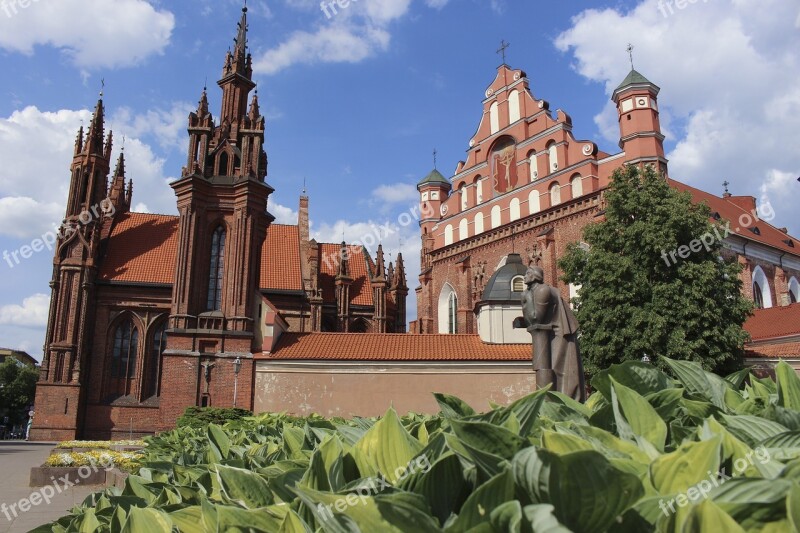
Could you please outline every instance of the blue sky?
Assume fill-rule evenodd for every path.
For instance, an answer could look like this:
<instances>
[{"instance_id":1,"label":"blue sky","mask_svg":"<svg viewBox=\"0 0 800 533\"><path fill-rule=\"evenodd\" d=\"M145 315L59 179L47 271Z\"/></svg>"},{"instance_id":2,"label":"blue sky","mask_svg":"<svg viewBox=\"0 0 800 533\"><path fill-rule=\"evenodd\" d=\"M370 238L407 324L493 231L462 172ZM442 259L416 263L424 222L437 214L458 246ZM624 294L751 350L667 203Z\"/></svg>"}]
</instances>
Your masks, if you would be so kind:
<instances>
[{"instance_id":1,"label":"blue sky","mask_svg":"<svg viewBox=\"0 0 800 533\"><path fill-rule=\"evenodd\" d=\"M733 194L748 194L769 202L776 214L774 223L800 236L800 220L797 214L800 120L800 6L787 0L702 0L682 8L664 0L537 2L526 0L358 0L328 19L316 0L249 1L250 39L262 112L267 118L268 182L276 189L269 206L280 222L293 223L304 178L311 198L312 233L323 241L357 240L413 207L416 197L415 182L432 168L432 149L438 149L439 170L452 174L480 120L482 96L501 61L496 52L502 38L510 42L507 63L527 72L534 94L572 115L576 137L596 140L603 150L615 153L618 134L609 94L629 71L626 43L634 43L636 68L662 88L660 102L672 177L719 194L726 179ZM63 217L73 139L81 121L88 122L103 78L108 122L115 132L115 155L125 137L128 176L134 179L135 209L174 214L174 196L167 183L179 174L186 155L186 113L194 108L207 78L212 113L218 116L219 94L216 86L226 50L232 43L241 9L240 1L162 2L139 0L0 0L0 198L0 250L15 251L50 229ZM46 249L14 267L0 261L0 344L41 355L53 257ZM410 273L409 286L416 286L419 247L417 226L406 226L383 238L386 250L403 250ZM408 307L414 317L413 290Z\"/></svg>"}]
</instances>

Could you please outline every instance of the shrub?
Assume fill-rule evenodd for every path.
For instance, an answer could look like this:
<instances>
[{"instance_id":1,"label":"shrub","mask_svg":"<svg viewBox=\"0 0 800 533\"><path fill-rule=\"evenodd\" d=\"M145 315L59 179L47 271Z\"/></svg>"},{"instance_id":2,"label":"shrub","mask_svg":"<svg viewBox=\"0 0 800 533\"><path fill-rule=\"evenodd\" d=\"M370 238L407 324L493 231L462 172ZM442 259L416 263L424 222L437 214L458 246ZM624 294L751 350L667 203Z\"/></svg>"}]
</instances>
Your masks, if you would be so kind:
<instances>
[{"instance_id":1,"label":"shrub","mask_svg":"<svg viewBox=\"0 0 800 533\"><path fill-rule=\"evenodd\" d=\"M252 416L252 412L244 409L236 408L229 408L199 407L193 406L187 408L177 422L177 427L187 427L202 428L207 426L211 423L221 425L231 421L240 420L248 416Z\"/></svg>"}]
</instances>

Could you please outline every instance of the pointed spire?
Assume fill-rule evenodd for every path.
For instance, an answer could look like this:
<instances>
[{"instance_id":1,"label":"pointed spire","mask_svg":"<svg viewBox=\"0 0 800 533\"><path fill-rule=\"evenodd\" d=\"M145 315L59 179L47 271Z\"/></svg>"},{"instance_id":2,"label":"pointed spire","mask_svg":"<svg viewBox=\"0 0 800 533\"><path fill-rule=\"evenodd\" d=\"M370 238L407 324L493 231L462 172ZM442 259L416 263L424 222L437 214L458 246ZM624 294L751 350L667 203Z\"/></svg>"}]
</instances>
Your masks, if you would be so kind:
<instances>
[{"instance_id":1,"label":"pointed spire","mask_svg":"<svg viewBox=\"0 0 800 533\"><path fill-rule=\"evenodd\" d=\"M257 121L260 116L260 109L258 99L258 90L256 89L253 97L251 102L250 109L248 114L248 118L253 122Z\"/></svg>"},{"instance_id":2,"label":"pointed spire","mask_svg":"<svg viewBox=\"0 0 800 533\"><path fill-rule=\"evenodd\" d=\"M233 54L235 58L245 58L247 46L247 12L246 2L242 10L242 16L240 21L238 24L238 32L237 36L234 40L235 44L234 52Z\"/></svg>"},{"instance_id":3,"label":"pointed spire","mask_svg":"<svg viewBox=\"0 0 800 533\"><path fill-rule=\"evenodd\" d=\"M376 264L375 271L373 275L373 280L378 281L386 281L386 275L384 254L382 244L379 243L376 256Z\"/></svg>"},{"instance_id":4,"label":"pointed spire","mask_svg":"<svg viewBox=\"0 0 800 533\"><path fill-rule=\"evenodd\" d=\"M395 275L394 264L390 261L388 267L388 271L387 278L390 282L393 287L393 283Z\"/></svg>"},{"instance_id":5,"label":"pointed spire","mask_svg":"<svg viewBox=\"0 0 800 533\"><path fill-rule=\"evenodd\" d=\"M395 269L394 274L394 278L392 282L393 287L397 289L407 289L407 285L406 276L403 258L402 253L398 253L396 261Z\"/></svg>"},{"instance_id":6,"label":"pointed spire","mask_svg":"<svg viewBox=\"0 0 800 533\"><path fill-rule=\"evenodd\" d=\"M119 156L114 174L114 178L122 178L124 183L125 172L124 149Z\"/></svg>"},{"instance_id":7,"label":"pointed spire","mask_svg":"<svg viewBox=\"0 0 800 533\"><path fill-rule=\"evenodd\" d=\"M86 148L89 154L97 154L102 155L103 151L104 117L104 107L102 98L98 100L87 135Z\"/></svg>"},{"instance_id":8,"label":"pointed spire","mask_svg":"<svg viewBox=\"0 0 800 533\"><path fill-rule=\"evenodd\" d=\"M200 99L198 103L197 113L196 113L198 117L205 117L208 113L208 108L207 87L204 85L203 91Z\"/></svg>"},{"instance_id":9,"label":"pointed spire","mask_svg":"<svg viewBox=\"0 0 800 533\"><path fill-rule=\"evenodd\" d=\"M84 132L83 124L81 124L76 139L75 144L74 155L76 156L80 154L83 150Z\"/></svg>"},{"instance_id":10,"label":"pointed spire","mask_svg":"<svg viewBox=\"0 0 800 533\"><path fill-rule=\"evenodd\" d=\"M346 242L342 241L340 249L340 255L339 268L336 280L351 280L349 274L349 251L347 247Z\"/></svg>"},{"instance_id":11,"label":"pointed spire","mask_svg":"<svg viewBox=\"0 0 800 533\"><path fill-rule=\"evenodd\" d=\"M113 145L113 131L110 130L106 139L105 145L104 156L110 162L111 158L111 154Z\"/></svg>"}]
</instances>

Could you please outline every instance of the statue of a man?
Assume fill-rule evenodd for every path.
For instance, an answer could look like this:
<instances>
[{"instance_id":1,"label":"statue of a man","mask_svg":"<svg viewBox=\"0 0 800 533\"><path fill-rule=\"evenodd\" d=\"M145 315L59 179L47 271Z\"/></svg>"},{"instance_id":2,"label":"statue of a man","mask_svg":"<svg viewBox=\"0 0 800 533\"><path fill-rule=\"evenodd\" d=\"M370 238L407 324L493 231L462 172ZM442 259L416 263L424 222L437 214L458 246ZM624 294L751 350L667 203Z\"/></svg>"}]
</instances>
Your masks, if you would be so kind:
<instances>
[{"instance_id":1,"label":"statue of a man","mask_svg":"<svg viewBox=\"0 0 800 533\"><path fill-rule=\"evenodd\" d=\"M525 327L532 337L533 361L537 384L540 388L552 383L552 390L556 390L578 401L585 401L585 390L583 369L577 339L578 323L568 304L563 300L556 289L544 283L543 270L537 266L528 267L524 280L527 287L522 296L523 317L517 318L514 323L515 328Z\"/></svg>"}]
</instances>

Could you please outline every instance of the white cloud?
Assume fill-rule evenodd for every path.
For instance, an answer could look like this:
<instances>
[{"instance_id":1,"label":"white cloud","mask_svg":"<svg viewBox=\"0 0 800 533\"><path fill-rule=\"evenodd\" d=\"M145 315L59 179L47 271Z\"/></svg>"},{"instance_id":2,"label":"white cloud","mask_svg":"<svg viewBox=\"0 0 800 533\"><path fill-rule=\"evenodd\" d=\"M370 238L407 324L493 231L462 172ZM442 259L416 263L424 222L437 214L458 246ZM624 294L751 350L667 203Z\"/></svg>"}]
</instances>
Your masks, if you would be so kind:
<instances>
[{"instance_id":1,"label":"white cloud","mask_svg":"<svg viewBox=\"0 0 800 533\"><path fill-rule=\"evenodd\" d=\"M0 306L0 325L10 325L28 327L41 327L46 326L49 310L50 295L38 293L24 299L21 305L17 304L12 304Z\"/></svg>"},{"instance_id":2,"label":"white cloud","mask_svg":"<svg viewBox=\"0 0 800 533\"><path fill-rule=\"evenodd\" d=\"M395 183L393 184L381 185L372 192L373 199L384 203L391 204L406 202L413 205L418 199L419 195L416 188L413 184L401 183Z\"/></svg>"},{"instance_id":3,"label":"white cloud","mask_svg":"<svg viewBox=\"0 0 800 533\"><path fill-rule=\"evenodd\" d=\"M774 186L776 175L800 175L800 152L790 147L790 139L795 139L800 128L800 36L795 27L800 5L780 0L719 0L686 4L684 10L671 3L674 13L661 13L658 0L642 0L632 10L623 12L612 9L588 9L572 19L572 26L556 38L555 43L560 50L574 54L576 71L588 79L603 83L609 95L629 71L625 49L628 42L633 42L636 69L662 88L659 101L664 122L662 130L675 145L668 155L671 177L717 194L722 192L722 181L729 180L732 194L756 196L762 186L780 187L781 200L792 195L789 188L798 184L783 180ZM614 129L613 107L608 106L594 118L603 136L616 142L619 134ZM774 224L790 226L790 231L800 233L797 219L792 220L791 205L782 209L774 202L778 214Z\"/></svg>"},{"instance_id":4,"label":"white cloud","mask_svg":"<svg viewBox=\"0 0 800 533\"><path fill-rule=\"evenodd\" d=\"M276 217L274 223L278 224L293 225L298 225L298 212L293 210L290 208L277 203L270 201L268 206L268 210L272 215Z\"/></svg>"},{"instance_id":5,"label":"white cloud","mask_svg":"<svg viewBox=\"0 0 800 533\"><path fill-rule=\"evenodd\" d=\"M449 2L449 0L426 0L425 4L432 8L437 9L441 9L446 6Z\"/></svg>"},{"instance_id":6,"label":"white cloud","mask_svg":"<svg viewBox=\"0 0 800 533\"><path fill-rule=\"evenodd\" d=\"M154 109L148 110L141 114L135 114L129 107L122 107L117 109L107 123L115 130L124 131L129 135L136 137L151 135L156 139L162 148L173 148L182 149L187 146L187 136L186 131L188 114L196 109L196 106L186 102L174 102L169 109Z\"/></svg>"},{"instance_id":7,"label":"white cloud","mask_svg":"<svg viewBox=\"0 0 800 533\"><path fill-rule=\"evenodd\" d=\"M55 231L53 225L58 226L64 214L64 206L56 202L43 203L29 197L1 197L0 202L0 234L20 238L44 235L42 234Z\"/></svg>"},{"instance_id":8,"label":"white cloud","mask_svg":"<svg viewBox=\"0 0 800 533\"><path fill-rule=\"evenodd\" d=\"M169 43L175 21L173 14L165 10L158 10L149 2L141 0L32 0L23 8L19 0L7 0L0 3L0 48L31 55L37 45L51 46L62 51L76 66L82 69L125 67L137 64L153 54L161 54Z\"/></svg>"}]
</instances>

